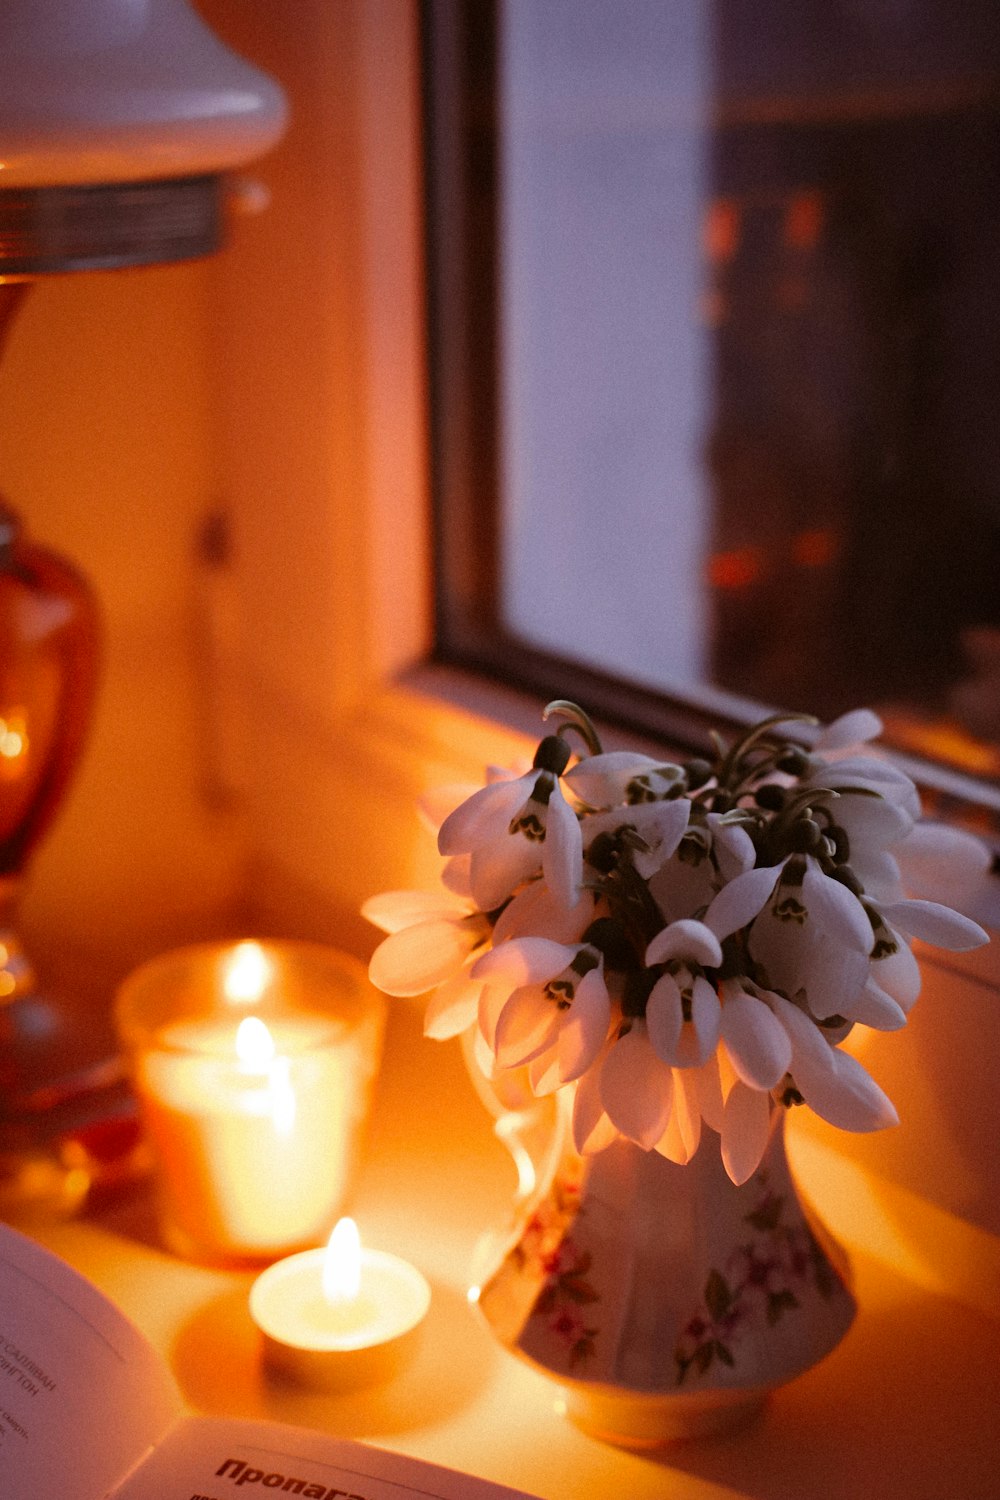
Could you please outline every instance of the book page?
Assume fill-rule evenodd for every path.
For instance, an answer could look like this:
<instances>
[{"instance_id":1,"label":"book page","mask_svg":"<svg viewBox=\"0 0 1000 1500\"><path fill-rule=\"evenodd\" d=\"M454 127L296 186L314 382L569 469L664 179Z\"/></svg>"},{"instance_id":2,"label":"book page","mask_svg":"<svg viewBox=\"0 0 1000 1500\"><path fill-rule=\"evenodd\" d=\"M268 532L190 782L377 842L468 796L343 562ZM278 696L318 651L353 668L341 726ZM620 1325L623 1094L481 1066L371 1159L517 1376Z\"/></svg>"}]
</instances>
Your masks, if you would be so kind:
<instances>
[{"instance_id":1,"label":"book page","mask_svg":"<svg viewBox=\"0 0 1000 1500\"><path fill-rule=\"evenodd\" d=\"M100 1500L182 1412L181 1398L169 1371L143 1336L98 1290L58 1258L8 1226L0 1225L0 1496L12 1500Z\"/></svg>"},{"instance_id":2,"label":"book page","mask_svg":"<svg viewBox=\"0 0 1000 1500\"><path fill-rule=\"evenodd\" d=\"M113 1500L263 1500L267 1496L297 1495L303 1500L533 1500L523 1492L353 1442L329 1437L316 1432L274 1424L213 1418L189 1418L175 1426L156 1450L114 1494Z\"/></svg>"}]
</instances>

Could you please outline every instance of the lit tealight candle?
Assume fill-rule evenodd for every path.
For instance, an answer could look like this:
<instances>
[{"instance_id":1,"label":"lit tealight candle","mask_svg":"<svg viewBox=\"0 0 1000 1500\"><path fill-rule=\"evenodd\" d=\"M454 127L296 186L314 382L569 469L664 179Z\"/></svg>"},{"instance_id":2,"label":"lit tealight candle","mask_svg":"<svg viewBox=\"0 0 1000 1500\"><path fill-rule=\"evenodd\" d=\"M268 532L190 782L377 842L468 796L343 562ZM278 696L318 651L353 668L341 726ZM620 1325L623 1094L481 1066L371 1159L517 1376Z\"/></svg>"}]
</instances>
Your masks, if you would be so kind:
<instances>
[{"instance_id":1,"label":"lit tealight candle","mask_svg":"<svg viewBox=\"0 0 1000 1500\"><path fill-rule=\"evenodd\" d=\"M336 1226L326 1248L303 1252L276 1263L256 1278L250 1297L250 1312L262 1335L265 1364L270 1371L320 1389L341 1391L385 1381L397 1371L408 1356L430 1303L430 1287L418 1269L398 1256L361 1247L355 1222L343 1218Z\"/></svg>"}]
</instances>

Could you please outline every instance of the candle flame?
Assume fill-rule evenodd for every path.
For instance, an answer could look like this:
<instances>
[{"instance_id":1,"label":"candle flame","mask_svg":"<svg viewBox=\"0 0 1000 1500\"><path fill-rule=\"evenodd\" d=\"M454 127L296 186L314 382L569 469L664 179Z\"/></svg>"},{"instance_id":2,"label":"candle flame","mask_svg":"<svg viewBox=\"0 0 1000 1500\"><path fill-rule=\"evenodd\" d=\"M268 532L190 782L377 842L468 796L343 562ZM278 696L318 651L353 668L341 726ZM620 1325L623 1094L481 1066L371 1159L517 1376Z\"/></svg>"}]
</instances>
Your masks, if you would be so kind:
<instances>
[{"instance_id":1,"label":"candle flame","mask_svg":"<svg viewBox=\"0 0 1000 1500\"><path fill-rule=\"evenodd\" d=\"M323 1263L322 1286L325 1297L332 1303L341 1303L357 1298L360 1289L361 1267L361 1253L360 1238L356 1223L353 1219L345 1217L339 1220L331 1233Z\"/></svg>"},{"instance_id":2,"label":"candle flame","mask_svg":"<svg viewBox=\"0 0 1000 1500\"><path fill-rule=\"evenodd\" d=\"M259 943L252 941L245 941L237 944L226 964L223 975L223 990L227 999L234 1003L245 1003L259 1000L273 977L274 965Z\"/></svg>"},{"instance_id":3,"label":"candle flame","mask_svg":"<svg viewBox=\"0 0 1000 1500\"><path fill-rule=\"evenodd\" d=\"M241 1021L237 1030L235 1043L237 1056L241 1064L254 1071L267 1072L275 1057L276 1048L272 1037L265 1023L257 1017L248 1016Z\"/></svg>"}]
</instances>

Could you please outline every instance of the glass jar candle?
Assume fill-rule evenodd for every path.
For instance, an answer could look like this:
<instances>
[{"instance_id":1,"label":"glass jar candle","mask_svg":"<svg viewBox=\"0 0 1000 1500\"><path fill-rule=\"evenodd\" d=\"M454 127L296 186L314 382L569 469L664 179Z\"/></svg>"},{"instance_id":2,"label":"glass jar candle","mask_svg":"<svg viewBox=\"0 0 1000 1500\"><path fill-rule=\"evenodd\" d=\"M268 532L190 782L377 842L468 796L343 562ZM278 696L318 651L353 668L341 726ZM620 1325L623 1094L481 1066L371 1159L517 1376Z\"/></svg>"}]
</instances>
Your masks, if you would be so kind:
<instances>
[{"instance_id":1,"label":"glass jar candle","mask_svg":"<svg viewBox=\"0 0 1000 1500\"><path fill-rule=\"evenodd\" d=\"M280 941L199 944L162 955L139 968L123 983L116 1001L116 1018L156 1166L161 1229L167 1246L185 1257L220 1264L265 1261L324 1240L338 1217L351 1186L382 1047L386 1004L353 958L320 945Z\"/></svg>"}]
</instances>

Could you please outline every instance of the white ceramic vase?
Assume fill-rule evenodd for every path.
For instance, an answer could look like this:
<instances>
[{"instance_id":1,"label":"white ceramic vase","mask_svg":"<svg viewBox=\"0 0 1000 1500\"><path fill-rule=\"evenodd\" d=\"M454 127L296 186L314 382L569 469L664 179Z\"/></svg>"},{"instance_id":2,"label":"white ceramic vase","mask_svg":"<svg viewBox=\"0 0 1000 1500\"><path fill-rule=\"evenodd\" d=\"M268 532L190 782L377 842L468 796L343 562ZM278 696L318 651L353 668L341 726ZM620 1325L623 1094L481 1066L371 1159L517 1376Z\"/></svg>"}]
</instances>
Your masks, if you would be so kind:
<instances>
[{"instance_id":1,"label":"white ceramic vase","mask_svg":"<svg viewBox=\"0 0 1000 1500\"><path fill-rule=\"evenodd\" d=\"M817 1363L841 1341L855 1314L844 1258L805 1210L791 1176L784 1148L784 1110L776 1109L768 1148L756 1173L736 1188L721 1163L718 1138L708 1129L692 1162L682 1167L623 1140L587 1160L574 1152L564 1109L503 1116L496 1129L520 1160L523 1194L507 1238L493 1237L481 1262L478 1307L501 1342L564 1386L568 1416L594 1435L632 1447L648 1447L731 1429L753 1418L771 1390Z\"/></svg>"}]
</instances>

